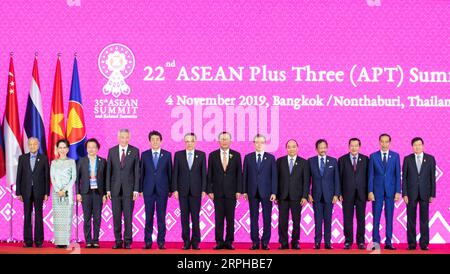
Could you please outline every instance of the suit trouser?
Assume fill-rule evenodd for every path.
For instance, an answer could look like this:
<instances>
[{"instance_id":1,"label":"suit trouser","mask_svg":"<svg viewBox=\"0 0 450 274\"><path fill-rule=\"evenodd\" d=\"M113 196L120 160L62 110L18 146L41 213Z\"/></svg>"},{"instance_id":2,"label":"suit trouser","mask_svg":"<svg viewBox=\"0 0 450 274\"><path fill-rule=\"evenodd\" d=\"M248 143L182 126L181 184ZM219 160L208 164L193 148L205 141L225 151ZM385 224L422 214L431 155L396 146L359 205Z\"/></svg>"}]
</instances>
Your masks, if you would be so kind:
<instances>
[{"instance_id":1,"label":"suit trouser","mask_svg":"<svg viewBox=\"0 0 450 274\"><path fill-rule=\"evenodd\" d=\"M344 229L345 243L353 244L353 221L355 210L356 212L357 227L356 240L357 244L364 244L365 226L366 201L361 201L358 196L359 196L356 190L353 197L344 197L342 204L343 206Z\"/></svg>"},{"instance_id":2,"label":"suit trouser","mask_svg":"<svg viewBox=\"0 0 450 274\"><path fill-rule=\"evenodd\" d=\"M324 228L324 240L325 244L331 244L331 229L332 217L333 203L329 202L329 203L325 202L323 198L319 201L314 201L313 204L315 224L315 243L320 245L322 238L322 223Z\"/></svg>"},{"instance_id":3,"label":"suit trouser","mask_svg":"<svg viewBox=\"0 0 450 274\"><path fill-rule=\"evenodd\" d=\"M384 202L385 208L385 212L386 234L386 240L385 245L392 245L393 218L394 204L394 198L384 197L375 197L375 200L372 205L373 207L373 216L374 214L373 221L374 226L373 229L373 242L380 244L380 238L379 229L382 209Z\"/></svg>"},{"instance_id":4,"label":"suit trouser","mask_svg":"<svg viewBox=\"0 0 450 274\"><path fill-rule=\"evenodd\" d=\"M234 223L236 202L236 198L218 198L214 197L215 215L215 239L217 244L223 244L224 242L223 233L224 235L224 221L226 218L226 231L225 244L232 244L234 240Z\"/></svg>"},{"instance_id":5,"label":"suit trouser","mask_svg":"<svg viewBox=\"0 0 450 274\"><path fill-rule=\"evenodd\" d=\"M122 213L124 220L124 242L131 244L132 242L132 217L134 206L133 196L127 196L121 195L123 196L112 196L111 200L112 202L113 217L114 229L114 233L116 242L122 243Z\"/></svg>"},{"instance_id":6,"label":"suit trouser","mask_svg":"<svg viewBox=\"0 0 450 274\"><path fill-rule=\"evenodd\" d=\"M82 194L82 204L84 220L84 232L86 244L99 244L99 234L101 223L102 200L102 196L99 194L98 190L89 190L87 194ZM91 233L92 229L91 223L93 223L93 238Z\"/></svg>"},{"instance_id":7,"label":"suit trouser","mask_svg":"<svg viewBox=\"0 0 450 274\"><path fill-rule=\"evenodd\" d=\"M253 244L259 244L261 240L262 245L268 245L270 241L271 233L271 223L272 203L269 198L264 198L254 197L249 199L250 217L250 221L251 239ZM259 235L259 208L260 204L262 205L263 221L263 235L260 241Z\"/></svg>"},{"instance_id":8,"label":"suit trouser","mask_svg":"<svg viewBox=\"0 0 450 274\"><path fill-rule=\"evenodd\" d=\"M157 224L158 228L157 243L160 244L165 244L166 227L166 223L165 221L167 205L168 198L168 194L160 197L157 193L152 193L154 194L146 195L144 193L145 213L146 222L145 225L145 230L144 241L147 243L152 243L152 238L154 219L155 208L156 206Z\"/></svg>"},{"instance_id":9,"label":"suit trouser","mask_svg":"<svg viewBox=\"0 0 450 274\"><path fill-rule=\"evenodd\" d=\"M429 244L429 201L424 201L420 199L419 200L409 200L407 206L407 239L409 245L416 245L416 230L417 208L418 203L420 207L420 235L421 233L420 242L420 246L425 246Z\"/></svg>"},{"instance_id":10,"label":"suit trouser","mask_svg":"<svg viewBox=\"0 0 450 274\"><path fill-rule=\"evenodd\" d=\"M301 205L299 200L279 200L278 204L279 214L279 225L278 229L279 235L279 240L280 244L284 245L288 245L288 232L289 212L290 210L293 224L292 236L291 243L298 243L300 236L300 231L301 209Z\"/></svg>"},{"instance_id":11,"label":"suit trouser","mask_svg":"<svg viewBox=\"0 0 450 274\"><path fill-rule=\"evenodd\" d=\"M179 198L181 214L182 232L182 239L185 244L199 244L201 240L201 235L199 221L199 217L201 205L201 196L196 197L188 195L184 197L180 196ZM189 218L191 218L192 226L192 238L190 235Z\"/></svg>"},{"instance_id":12,"label":"suit trouser","mask_svg":"<svg viewBox=\"0 0 450 274\"><path fill-rule=\"evenodd\" d=\"M24 209L24 229L23 233L24 237L24 242L27 244L33 244L32 225L32 218L33 206L34 208L35 217L34 236L34 242L37 244L42 244L44 240L43 212L43 197L35 197L33 189L31 195L29 198L23 197Z\"/></svg>"}]
</instances>

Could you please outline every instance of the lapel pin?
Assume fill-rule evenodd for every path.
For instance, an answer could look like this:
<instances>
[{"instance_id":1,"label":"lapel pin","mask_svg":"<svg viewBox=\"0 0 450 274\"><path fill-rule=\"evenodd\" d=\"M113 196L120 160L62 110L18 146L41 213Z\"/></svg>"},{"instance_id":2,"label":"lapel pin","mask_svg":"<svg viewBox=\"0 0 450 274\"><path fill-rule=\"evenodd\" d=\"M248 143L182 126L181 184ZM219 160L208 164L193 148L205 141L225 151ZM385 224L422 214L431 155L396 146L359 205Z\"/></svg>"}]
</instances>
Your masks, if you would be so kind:
<instances>
[{"instance_id":1,"label":"lapel pin","mask_svg":"<svg viewBox=\"0 0 450 274\"><path fill-rule=\"evenodd\" d=\"M298 165L297 161L296 163L295 161L295 165Z\"/></svg>"},{"instance_id":2,"label":"lapel pin","mask_svg":"<svg viewBox=\"0 0 450 274\"><path fill-rule=\"evenodd\" d=\"M39 163L39 158L37 160Z\"/></svg>"},{"instance_id":3,"label":"lapel pin","mask_svg":"<svg viewBox=\"0 0 450 274\"><path fill-rule=\"evenodd\" d=\"M266 156L265 158L264 156L264 160L267 160Z\"/></svg>"},{"instance_id":4,"label":"lapel pin","mask_svg":"<svg viewBox=\"0 0 450 274\"><path fill-rule=\"evenodd\" d=\"M327 159L327 162L329 162L329 159Z\"/></svg>"},{"instance_id":5,"label":"lapel pin","mask_svg":"<svg viewBox=\"0 0 450 274\"><path fill-rule=\"evenodd\" d=\"M163 155L164 154L160 154L160 159Z\"/></svg>"},{"instance_id":6,"label":"lapel pin","mask_svg":"<svg viewBox=\"0 0 450 274\"><path fill-rule=\"evenodd\" d=\"M426 162L426 159L424 159L423 162Z\"/></svg>"},{"instance_id":7,"label":"lapel pin","mask_svg":"<svg viewBox=\"0 0 450 274\"><path fill-rule=\"evenodd\" d=\"M195 155L195 158L198 158L198 155Z\"/></svg>"},{"instance_id":8,"label":"lapel pin","mask_svg":"<svg viewBox=\"0 0 450 274\"><path fill-rule=\"evenodd\" d=\"M230 154L229 158L230 156L230 160L233 156L233 154Z\"/></svg>"}]
</instances>

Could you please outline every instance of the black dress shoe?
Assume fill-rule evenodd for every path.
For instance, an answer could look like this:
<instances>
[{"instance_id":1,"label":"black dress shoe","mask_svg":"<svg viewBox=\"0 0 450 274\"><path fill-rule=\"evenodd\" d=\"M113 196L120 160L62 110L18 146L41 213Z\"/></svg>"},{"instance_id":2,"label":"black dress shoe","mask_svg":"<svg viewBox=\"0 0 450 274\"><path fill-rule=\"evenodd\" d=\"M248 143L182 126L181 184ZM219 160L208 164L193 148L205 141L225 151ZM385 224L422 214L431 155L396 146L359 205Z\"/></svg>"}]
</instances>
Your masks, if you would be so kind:
<instances>
[{"instance_id":1,"label":"black dress shoe","mask_svg":"<svg viewBox=\"0 0 450 274\"><path fill-rule=\"evenodd\" d=\"M289 249L289 247L286 243L286 245L281 244L283 245L280 245L278 249L280 250L284 250Z\"/></svg>"},{"instance_id":2,"label":"black dress shoe","mask_svg":"<svg viewBox=\"0 0 450 274\"><path fill-rule=\"evenodd\" d=\"M158 247L160 250L165 250L166 248L164 243L160 243L159 242Z\"/></svg>"},{"instance_id":3,"label":"black dress shoe","mask_svg":"<svg viewBox=\"0 0 450 274\"><path fill-rule=\"evenodd\" d=\"M131 249L131 243L125 243L124 248L127 249Z\"/></svg>"},{"instance_id":4,"label":"black dress shoe","mask_svg":"<svg viewBox=\"0 0 450 274\"><path fill-rule=\"evenodd\" d=\"M100 248L99 244L97 243L96 243L92 245L92 248L96 248L96 249Z\"/></svg>"},{"instance_id":5,"label":"black dress shoe","mask_svg":"<svg viewBox=\"0 0 450 274\"><path fill-rule=\"evenodd\" d=\"M264 243L261 247L262 250L270 250L269 246L268 245L264 245Z\"/></svg>"},{"instance_id":6,"label":"black dress shoe","mask_svg":"<svg viewBox=\"0 0 450 274\"><path fill-rule=\"evenodd\" d=\"M334 248L330 245L332 244L325 244L325 249L331 250L332 249Z\"/></svg>"},{"instance_id":7,"label":"black dress shoe","mask_svg":"<svg viewBox=\"0 0 450 274\"><path fill-rule=\"evenodd\" d=\"M258 250L259 248L259 244L253 244L250 249L251 250Z\"/></svg>"},{"instance_id":8,"label":"black dress shoe","mask_svg":"<svg viewBox=\"0 0 450 274\"><path fill-rule=\"evenodd\" d=\"M223 247L227 250L235 250L235 247L231 244L227 244Z\"/></svg>"},{"instance_id":9,"label":"black dress shoe","mask_svg":"<svg viewBox=\"0 0 450 274\"><path fill-rule=\"evenodd\" d=\"M394 246L390 245L386 245L385 248L385 250L396 250L396 248Z\"/></svg>"},{"instance_id":10,"label":"black dress shoe","mask_svg":"<svg viewBox=\"0 0 450 274\"><path fill-rule=\"evenodd\" d=\"M349 243L345 243L344 248L346 250L352 249L351 248L351 244Z\"/></svg>"},{"instance_id":11,"label":"black dress shoe","mask_svg":"<svg viewBox=\"0 0 450 274\"><path fill-rule=\"evenodd\" d=\"M298 243L294 244L292 244L292 249L295 250L300 250L301 249Z\"/></svg>"},{"instance_id":12,"label":"black dress shoe","mask_svg":"<svg viewBox=\"0 0 450 274\"><path fill-rule=\"evenodd\" d=\"M198 244L192 244L192 249L195 250L200 250L200 248Z\"/></svg>"},{"instance_id":13,"label":"black dress shoe","mask_svg":"<svg viewBox=\"0 0 450 274\"><path fill-rule=\"evenodd\" d=\"M319 243L315 243L314 245L314 249L319 250L320 248L320 244Z\"/></svg>"},{"instance_id":14,"label":"black dress shoe","mask_svg":"<svg viewBox=\"0 0 450 274\"><path fill-rule=\"evenodd\" d=\"M86 248L91 248L94 246L90 243L88 243L87 245L86 243Z\"/></svg>"},{"instance_id":15,"label":"black dress shoe","mask_svg":"<svg viewBox=\"0 0 450 274\"><path fill-rule=\"evenodd\" d=\"M144 249L152 249L152 243L145 243L143 250Z\"/></svg>"},{"instance_id":16,"label":"black dress shoe","mask_svg":"<svg viewBox=\"0 0 450 274\"><path fill-rule=\"evenodd\" d=\"M190 248L190 244L188 243L184 243L183 247L181 248L184 250L189 250Z\"/></svg>"},{"instance_id":17,"label":"black dress shoe","mask_svg":"<svg viewBox=\"0 0 450 274\"><path fill-rule=\"evenodd\" d=\"M23 246L25 248L31 248L34 246L30 243L24 243Z\"/></svg>"},{"instance_id":18,"label":"black dress shoe","mask_svg":"<svg viewBox=\"0 0 450 274\"><path fill-rule=\"evenodd\" d=\"M123 248L122 243L119 242L115 244L112 248L113 249L122 249Z\"/></svg>"},{"instance_id":19,"label":"black dress shoe","mask_svg":"<svg viewBox=\"0 0 450 274\"><path fill-rule=\"evenodd\" d=\"M38 248L42 248L42 243L35 243L35 247Z\"/></svg>"},{"instance_id":20,"label":"black dress shoe","mask_svg":"<svg viewBox=\"0 0 450 274\"><path fill-rule=\"evenodd\" d=\"M428 246L426 245L424 245L420 247L422 251L423 250L425 251L429 250Z\"/></svg>"},{"instance_id":21,"label":"black dress shoe","mask_svg":"<svg viewBox=\"0 0 450 274\"><path fill-rule=\"evenodd\" d=\"M67 245L56 245L56 248L63 249L67 248Z\"/></svg>"},{"instance_id":22,"label":"black dress shoe","mask_svg":"<svg viewBox=\"0 0 450 274\"><path fill-rule=\"evenodd\" d=\"M216 244L214 248L214 250L220 250L224 248L223 244Z\"/></svg>"},{"instance_id":23,"label":"black dress shoe","mask_svg":"<svg viewBox=\"0 0 450 274\"><path fill-rule=\"evenodd\" d=\"M359 243L361 244L358 244L358 249L361 250L365 250L365 245L363 243Z\"/></svg>"},{"instance_id":24,"label":"black dress shoe","mask_svg":"<svg viewBox=\"0 0 450 274\"><path fill-rule=\"evenodd\" d=\"M406 249L411 250L416 250L416 246L414 245L408 245L408 248Z\"/></svg>"}]
</instances>

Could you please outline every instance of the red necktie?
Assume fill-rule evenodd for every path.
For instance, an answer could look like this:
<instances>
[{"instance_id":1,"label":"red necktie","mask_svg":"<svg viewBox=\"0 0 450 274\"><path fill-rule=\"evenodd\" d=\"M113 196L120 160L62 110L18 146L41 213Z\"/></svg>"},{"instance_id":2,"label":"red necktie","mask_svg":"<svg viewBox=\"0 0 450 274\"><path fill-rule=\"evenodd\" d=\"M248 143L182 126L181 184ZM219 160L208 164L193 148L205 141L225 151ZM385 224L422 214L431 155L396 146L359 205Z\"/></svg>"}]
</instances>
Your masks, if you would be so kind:
<instances>
[{"instance_id":1,"label":"red necktie","mask_svg":"<svg viewBox=\"0 0 450 274\"><path fill-rule=\"evenodd\" d=\"M126 150L122 149L122 154L120 160L121 169L122 168L124 168L125 162L125 151Z\"/></svg>"}]
</instances>

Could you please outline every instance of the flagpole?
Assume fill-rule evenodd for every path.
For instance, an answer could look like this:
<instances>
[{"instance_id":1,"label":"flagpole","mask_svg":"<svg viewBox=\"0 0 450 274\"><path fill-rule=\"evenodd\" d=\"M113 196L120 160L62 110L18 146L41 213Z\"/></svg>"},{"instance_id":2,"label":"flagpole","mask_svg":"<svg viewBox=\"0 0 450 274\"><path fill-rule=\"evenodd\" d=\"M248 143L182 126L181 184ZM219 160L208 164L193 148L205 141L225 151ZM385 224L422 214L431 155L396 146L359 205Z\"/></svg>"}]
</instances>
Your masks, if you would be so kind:
<instances>
[{"instance_id":1,"label":"flagpole","mask_svg":"<svg viewBox=\"0 0 450 274\"><path fill-rule=\"evenodd\" d=\"M79 207L78 199L76 199L76 243L80 243L79 236L79 211L78 207ZM76 60L77 56L77 52L74 53L74 57Z\"/></svg>"},{"instance_id":2,"label":"flagpole","mask_svg":"<svg viewBox=\"0 0 450 274\"><path fill-rule=\"evenodd\" d=\"M11 184L10 187L10 221L9 219L10 225L10 234L8 239L7 242L9 243L13 242L12 243L16 242L14 238L13 237L13 200L14 202L13 193L13 184ZM14 53L12 50L10 53L10 54L11 59L14 55Z\"/></svg>"}]
</instances>

